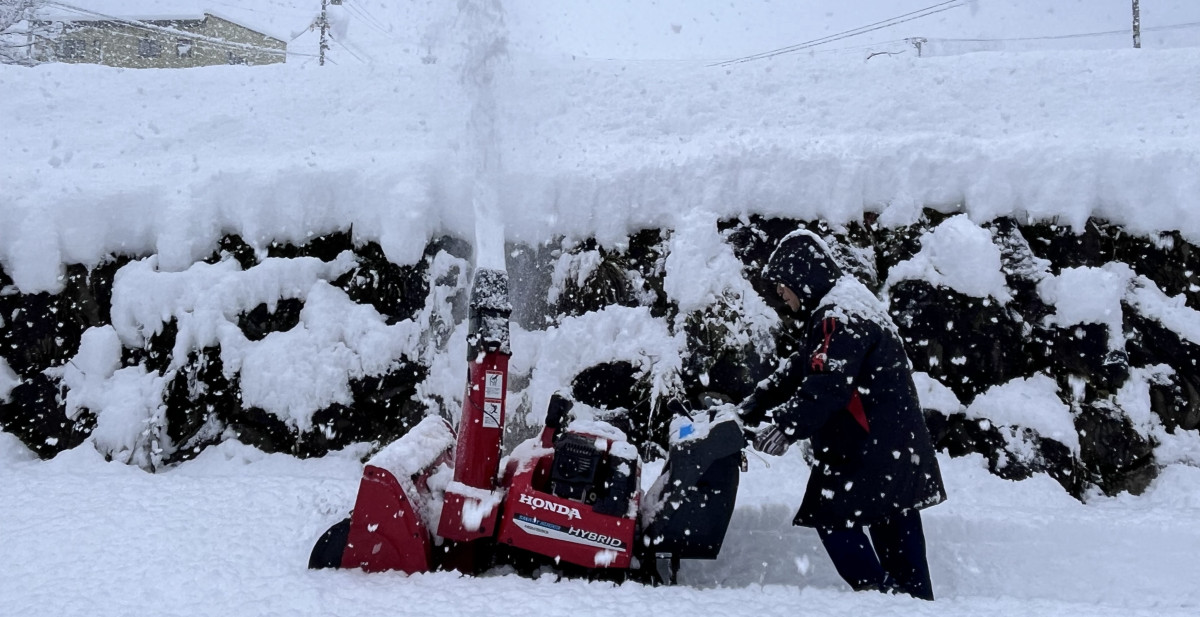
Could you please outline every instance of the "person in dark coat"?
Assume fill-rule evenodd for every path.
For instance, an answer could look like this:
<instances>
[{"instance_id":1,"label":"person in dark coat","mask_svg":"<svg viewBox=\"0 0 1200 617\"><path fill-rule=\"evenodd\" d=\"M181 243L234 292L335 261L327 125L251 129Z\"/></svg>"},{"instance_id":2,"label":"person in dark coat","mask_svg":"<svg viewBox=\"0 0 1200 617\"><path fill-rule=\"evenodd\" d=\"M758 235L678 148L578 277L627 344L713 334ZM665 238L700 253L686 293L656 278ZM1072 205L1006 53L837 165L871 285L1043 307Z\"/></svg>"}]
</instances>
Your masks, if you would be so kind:
<instances>
[{"instance_id":1,"label":"person in dark coat","mask_svg":"<svg viewBox=\"0 0 1200 617\"><path fill-rule=\"evenodd\" d=\"M908 360L899 335L882 302L852 276L843 274L823 240L805 229L784 237L763 271L793 312L807 320L803 350L789 358L739 406L744 423L752 427L764 421L754 442L760 451L781 455L790 443L809 438L814 462L806 492L793 524L815 528L840 575L856 590L902 591L916 597L933 600L920 510L942 502L946 497L934 448L921 411Z\"/></svg>"}]
</instances>

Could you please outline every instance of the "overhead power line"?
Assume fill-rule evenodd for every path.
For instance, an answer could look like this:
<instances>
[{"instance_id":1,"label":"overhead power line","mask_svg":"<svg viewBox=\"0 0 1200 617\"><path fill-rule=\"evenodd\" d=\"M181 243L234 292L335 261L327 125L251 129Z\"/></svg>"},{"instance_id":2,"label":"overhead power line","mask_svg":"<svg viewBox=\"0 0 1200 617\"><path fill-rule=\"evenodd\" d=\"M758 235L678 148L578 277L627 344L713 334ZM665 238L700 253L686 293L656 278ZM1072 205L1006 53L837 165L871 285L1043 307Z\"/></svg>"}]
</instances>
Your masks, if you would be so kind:
<instances>
[{"instance_id":1,"label":"overhead power line","mask_svg":"<svg viewBox=\"0 0 1200 617\"><path fill-rule=\"evenodd\" d=\"M367 60L366 60L343 42L337 39L331 37L332 41L340 46L361 63L368 64Z\"/></svg>"},{"instance_id":2,"label":"overhead power line","mask_svg":"<svg viewBox=\"0 0 1200 617\"><path fill-rule=\"evenodd\" d=\"M388 34L388 32L372 21L367 18L362 14L358 13L353 9L353 5L344 2L342 5L347 11L357 17L361 22L365 24L370 28L382 34Z\"/></svg>"},{"instance_id":3,"label":"overhead power line","mask_svg":"<svg viewBox=\"0 0 1200 617\"><path fill-rule=\"evenodd\" d=\"M961 42L1013 42L1047 40L1058 40L1095 37L1099 36L1128 35L1129 29L1108 31L1032 37L998 38L942 38L926 39L932 41ZM1165 26L1145 27L1141 31L1164 31L1200 27L1200 22L1190 22Z\"/></svg>"},{"instance_id":4,"label":"overhead power line","mask_svg":"<svg viewBox=\"0 0 1200 617\"><path fill-rule=\"evenodd\" d=\"M946 0L946 1L890 18L831 35L780 48L743 57L716 63L709 66L725 66L773 57L779 55L790 53L867 33L957 8L965 5L964 0Z\"/></svg>"},{"instance_id":5,"label":"overhead power line","mask_svg":"<svg viewBox=\"0 0 1200 617\"><path fill-rule=\"evenodd\" d=\"M1176 24L1172 25L1143 28L1143 31L1160 31L1200 27L1200 22L1187 22L1189 23Z\"/></svg>"},{"instance_id":6,"label":"overhead power line","mask_svg":"<svg viewBox=\"0 0 1200 617\"><path fill-rule=\"evenodd\" d=\"M342 6L347 10L354 13L363 19L369 25L378 31L384 34L390 34L382 21L377 18L367 10L365 6L360 6L358 2L353 2L349 0L344 0Z\"/></svg>"},{"instance_id":7,"label":"overhead power line","mask_svg":"<svg viewBox=\"0 0 1200 617\"><path fill-rule=\"evenodd\" d=\"M330 39L336 43L357 59L364 64L373 64L374 58L360 47L340 38L331 36Z\"/></svg>"}]
</instances>

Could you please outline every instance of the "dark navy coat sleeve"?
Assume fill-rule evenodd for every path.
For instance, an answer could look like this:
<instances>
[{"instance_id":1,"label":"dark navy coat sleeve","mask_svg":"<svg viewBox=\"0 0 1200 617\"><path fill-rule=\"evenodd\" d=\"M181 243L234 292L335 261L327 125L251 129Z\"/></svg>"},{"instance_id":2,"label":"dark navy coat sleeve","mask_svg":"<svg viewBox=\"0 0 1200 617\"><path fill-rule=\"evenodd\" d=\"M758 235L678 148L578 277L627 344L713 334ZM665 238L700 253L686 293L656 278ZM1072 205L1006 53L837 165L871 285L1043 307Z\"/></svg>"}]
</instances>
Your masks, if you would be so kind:
<instances>
[{"instance_id":1,"label":"dark navy coat sleeve","mask_svg":"<svg viewBox=\"0 0 1200 617\"><path fill-rule=\"evenodd\" d=\"M754 392L741 403L741 415L744 422L750 425L755 425L768 418L767 412L784 403L792 396L803 377L803 364L806 359L803 353L796 353L786 359L782 360L775 372L757 384Z\"/></svg>"}]
</instances>

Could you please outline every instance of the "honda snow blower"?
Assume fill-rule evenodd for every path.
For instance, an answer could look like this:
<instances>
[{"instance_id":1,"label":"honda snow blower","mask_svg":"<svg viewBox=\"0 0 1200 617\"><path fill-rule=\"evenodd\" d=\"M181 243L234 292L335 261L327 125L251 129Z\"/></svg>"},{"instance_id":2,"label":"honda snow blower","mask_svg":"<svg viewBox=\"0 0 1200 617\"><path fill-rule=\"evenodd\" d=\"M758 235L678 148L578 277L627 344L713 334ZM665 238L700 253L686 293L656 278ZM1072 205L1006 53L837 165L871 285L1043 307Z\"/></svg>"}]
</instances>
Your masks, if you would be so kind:
<instances>
[{"instance_id":1,"label":"honda snow blower","mask_svg":"<svg viewBox=\"0 0 1200 617\"><path fill-rule=\"evenodd\" d=\"M651 582L674 583L681 559L713 559L718 555L733 511L745 438L731 406L690 415L678 402L668 406L677 414L671 425L669 457L661 476L644 495L640 488L641 463L635 449L613 425L593 418L571 418L574 402L557 394L550 401L542 434L517 446L508 457L500 458L510 351L506 272L481 268L475 276L470 303L468 346L468 384L456 433L442 417L427 417L397 441L377 453L365 466L351 516L330 528L317 542L310 559L309 568L360 568L368 572L399 570L410 574L448 568L477 573L488 566L499 552L531 554L594 572L639 571Z\"/></svg>"}]
</instances>

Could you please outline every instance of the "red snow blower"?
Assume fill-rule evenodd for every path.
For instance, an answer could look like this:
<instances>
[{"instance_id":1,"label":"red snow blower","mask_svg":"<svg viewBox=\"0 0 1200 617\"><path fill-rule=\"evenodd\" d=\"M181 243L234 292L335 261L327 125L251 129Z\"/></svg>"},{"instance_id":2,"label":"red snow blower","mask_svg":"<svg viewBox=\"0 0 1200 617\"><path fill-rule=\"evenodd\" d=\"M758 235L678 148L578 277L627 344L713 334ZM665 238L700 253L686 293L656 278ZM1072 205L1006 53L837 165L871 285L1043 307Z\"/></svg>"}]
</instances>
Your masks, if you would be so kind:
<instances>
[{"instance_id":1,"label":"red snow blower","mask_svg":"<svg viewBox=\"0 0 1200 617\"><path fill-rule=\"evenodd\" d=\"M713 559L719 554L733 509L745 440L732 408L718 408L692 416L677 401L668 406L675 412L668 459L661 475L645 495L640 488L641 464L636 450L612 424L584 417L568 423L574 402L557 394L551 398L541 436L525 441L502 460L501 449L510 352L507 273L483 268L476 272L470 302L468 345L468 382L457 433L440 417L430 416L367 461L352 514L329 529L316 543L310 558L309 568L360 568L369 572L399 570L408 573L447 569L476 572L496 563L498 554L539 556L556 565L569 564L589 572L639 572L650 582L674 583L681 559Z\"/></svg>"}]
</instances>

